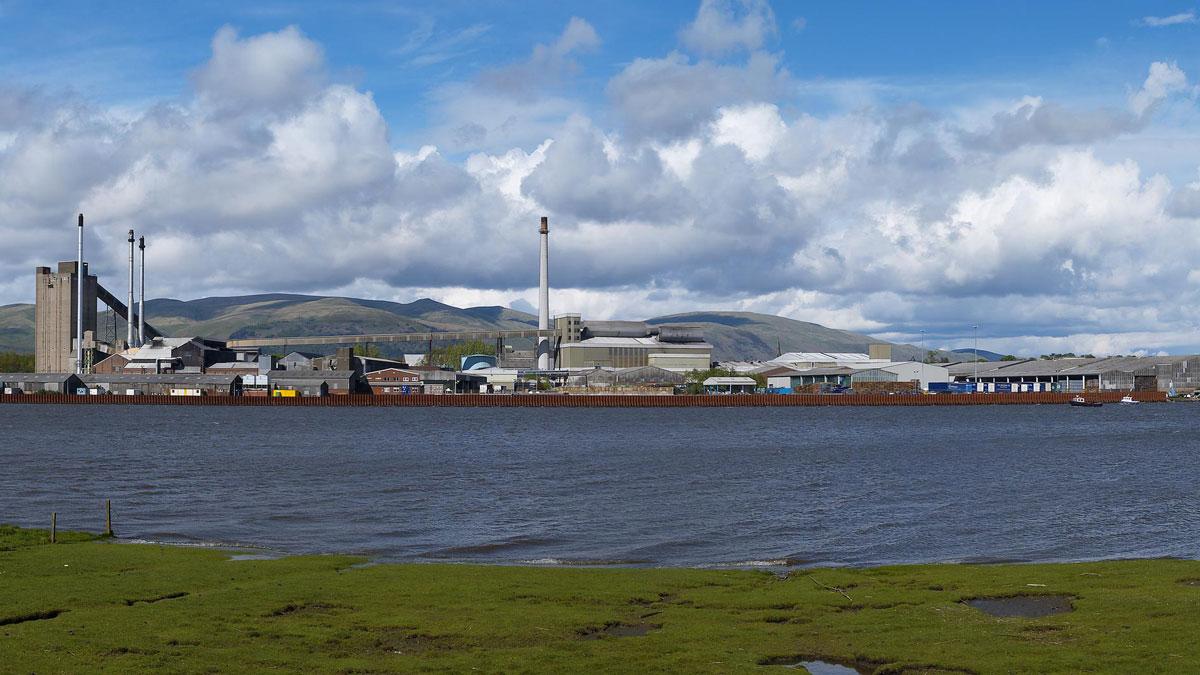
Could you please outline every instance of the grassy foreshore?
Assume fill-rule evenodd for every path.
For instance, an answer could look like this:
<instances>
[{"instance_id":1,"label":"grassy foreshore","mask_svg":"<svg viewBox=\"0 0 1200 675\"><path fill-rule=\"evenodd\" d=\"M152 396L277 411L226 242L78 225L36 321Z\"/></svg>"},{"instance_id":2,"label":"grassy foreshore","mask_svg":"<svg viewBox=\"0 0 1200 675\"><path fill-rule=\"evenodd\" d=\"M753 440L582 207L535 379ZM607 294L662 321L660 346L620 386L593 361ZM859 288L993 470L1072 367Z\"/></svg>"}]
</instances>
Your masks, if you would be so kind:
<instances>
[{"instance_id":1,"label":"grassy foreshore","mask_svg":"<svg viewBox=\"0 0 1200 675\"><path fill-rule=\"evenodd\" d=\"M566 569L457 565L364 565L364 559L344 556L291 557L277 560L232 560L228 551L111 543L74 533L48 546L46 532L0 526L0 669L9 672L394 672L398 671L513 672L706 672L783 670L769 666L815 659L856 666L862 672L1186 672L1200 663L1195 623L1200 610L1200 562L1168 560L1032 565L939 565L793 571L786 576L754 571L675 569ZM970 598L1024 595L1069 595L1073 611L1037 618L996 618L963 603Z\"/></svg>"}]
</instances>

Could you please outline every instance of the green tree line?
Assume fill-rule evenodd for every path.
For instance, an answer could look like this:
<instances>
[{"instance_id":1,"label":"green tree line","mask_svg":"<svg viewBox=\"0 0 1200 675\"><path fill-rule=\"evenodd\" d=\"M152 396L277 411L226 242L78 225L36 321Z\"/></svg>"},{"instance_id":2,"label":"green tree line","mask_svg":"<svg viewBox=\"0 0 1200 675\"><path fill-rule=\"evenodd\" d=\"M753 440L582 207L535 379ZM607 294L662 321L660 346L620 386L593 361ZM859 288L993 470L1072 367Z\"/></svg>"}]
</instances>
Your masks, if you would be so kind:
<instances>
[{"instance_id":1,"label":"green tree line","mask_svg":"<svg viewBox=\"0 0 1200 675\"><path fill-rule=\"evenodd\" d=\"M33 372L35 367L35 358L33 354L27 354L15 352L0 352L0 372L10 373L25 372Z\"/></svg>"}]
</instances>

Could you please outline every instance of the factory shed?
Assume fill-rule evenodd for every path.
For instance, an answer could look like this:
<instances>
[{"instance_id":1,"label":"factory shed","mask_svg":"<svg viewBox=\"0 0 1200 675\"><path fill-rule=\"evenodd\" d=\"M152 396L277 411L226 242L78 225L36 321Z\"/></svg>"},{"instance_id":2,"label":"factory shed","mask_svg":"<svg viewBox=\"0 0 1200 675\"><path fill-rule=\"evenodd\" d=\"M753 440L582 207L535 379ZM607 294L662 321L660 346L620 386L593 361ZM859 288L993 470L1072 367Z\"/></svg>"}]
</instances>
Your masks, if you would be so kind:
<instances>
[{"instance_id":1,"label":"factory shed","mask_svg":"<svg viewBox=\"0 0 1200 675\"><path fill-rule=\"evenodd\" d=\"M789 352L770 360L768 364L786 366L800 370L810 370L815 368L836 367L852 364L882 364L890 362L885 359L871 359L869 355L864 353L808 352Z\"/></svg>"},{"instance_id":2,"label":"factory shed","mask_svg":"<svg viewBox=\"0 0 1200 675\"><path fill-rule=\"evenodd\" d=\"M74 394L83 384L79 377L72 373L0 373L0 392L7 394L27 394L44 392Z\"/></svg>"},{"instance_id":3,"label":"factory shed","mask_svg":"<svg viewBox=\"0 0 1200 675\"><path fill-rule=\"evenodd\" d=\"M731 394L754 393L757 383L753 378L741 376L733 376L731 377L711 377L704 380L703 385L706 394Z\"/></svg>"},{"instance_id":4,"label":"factory shed","mask_svg":"<svg viewBox=\"0 0 1200 675\"><path fill-rule=\"evenodd\" d=\"M516 389L521 373L516 369L510 369L490 367L477 367L460 374L475 376L479 385L479 391L487 393L501 391L512 391Z\"/></svg>"},{"instance_id":5,"label":"factory shed","mask_svg":"<svg viewBox=\"0 0 1200 675\"><path fill-rule=\"evenodd\" d=\"M975 364L956 364L948 369L956 381L966 382L977 381L986 386L1021 384L1033 384L1048 390L1071 392L1090 391L1139 391L1190 392L1200 388L1200 356L1184 356L1128 357L1044 359L994 364L979 364L978 375L973 372Z\"/></svg>"},{"instance_id":6,"label":"factory shed","mask_svg":"<svg viewBox=\"0 0 1200 675\"><path fill-rule=\"evenodd\" d=\"M123 355L129 360L122 370L149 373L201 372L211 364L236 359L235 354L223 348L223 343L199 338L172 338L156 337L140 347L126 351Z\"/></svg>"},{"instance_id":7,"label":"factory shed","mask_svg":"<svg viewBox=\"0 0 1200 675\"><path fill-rule=\"evenodd\" d=\"M599 336L559 346L561 368L572 369L598 366L620 368L654 365L666 369L684 372L695 370L706 370L711 364L712 346L705 342L688 342L684 343L662 342L656 337Z\"/></svg>"},{"instance_id":8,"label":"factory shed","mask_svg":"<svg viewBox=\"0 0 1200 675\"><path fill-rule=\"evenodd\" d=\"M640 387L671 387L684 384L686 379L685 374L651 365L646 366L617 369L614 374L615 378L614 382L617 386Z\"/></svg>"},{"instance_id":9,"label":"factory shed","mask_svg":"<svg viewBox=\"0 0 1200 675\"><path fill-rule=\"evenodd\" d=\"M686 376L682 373L652 366L642 366L626 368L607 368L597 367L572 371L566 379L566 386L586 389L601 388L638 390L667 389L686 383Z\"/></svg>"},{"instance_id":10,"label":"factory shed","mask_svg":"<svg viewBox=\"0 0 1200 675\"><path fill-rule=\"evenodd\" d=\"M123 354L111 354L93 366L93 373L103 373L114 374L124 372L130 360Z\"/></svg>"},{"instance_id":11,"label":"factory shed","mask_svg":"<svg viewBox=\"0 0 1200 675\"><path fill-rule=\"evenodd\" d=\"M210 374L235 375L245 376L260 375L260 368L258 362L237 361L213 363L205 371Z\"/></svg>"},{"instance_id":12,"label":"factory shed","mask_svg":"<svg viewBox=\"0 0 1200 675\"><path fill-rule=\"evenodd\" d=\"M717 368L738 373L758 373L769 370L787 367L780 364L770 362L756 361L723 361L716 364Z\"/></svg>"},{"instance_id":13,"label":"factory shed","mask_svg":"<svg viewBox=\"0 0 1200 675\"><path fill-rule=\"evenodd\" d=\"M126 372L119 374L94 374L86 375L81 378L87 388L97 390L97 393L186 396L217 395L241 395L242 379L237 375L166 373L151 373L143 374Z\"/></svg>"},{"instance_id":14,"label":"factory shed","mask_svg":"<svg viewBox=\"0 0 1200 675\"><path fill-rule=\"evenodd\" d=\"M565 384L569 387L584 388L608 388L613 386L616 378L616 369L596 366L589 369L582 369L571 371Z\"/></svg>"},{"instance_id":15,"label":"factory shed","mask_svg":"<svg viewBox=\"0 0 1200 675\"><path fill-rule=\"evenodd\" d=\"M942 365L928 364L912 361L878 364L847 364L850 368L856 371L851 379L851 383L862 381L881 381L904 382L918 381L923 390L929 390L929 383L943 383L951 381L948 369ZM894 374L894 377L888 377L882 373Z\"/></svg>"},{"instance_id":16,"label":"factory shed","mask_svg":"<svg viewBox=\"0 0 1200 675\"><path fill-rule=\"evenodd\" d=\"M749 374L760 375L770 380L772 378L784 378L801 373L802 371L789 366L782 366L773 364L768 365L742 371Z\"/></svg>"},{"instance_id":17,"label":"factory shed","mask_svg":"<svg viewBox=\"0 0 1200 675\"><path fill-rule=\"evenodd\" d=\"M792 374L773 377L768 377L768 386L774 388L787 388L796 389L815 384L831 384L839 386L850 386L851 378L856 371L847 367L824 367L798 371Z\"/></svg>"},{"instance_id":18,"label":"factory shed","mask_svg":"<svg viewBox=\"0 0 1200 675\"><path fill-rule=\"evenodd\" d=\"M1099 390L1101 383L1099 373L1089 367L1103 360L1095 358L1068 358L1064 359L1043 359L1012 362L971 363L956 364L948 368L955 381L966 382L979 382L985 385L1004 384L1039 384L1056 391L1077 392ZM984 386L985 391L990 387Z\"/></svg>"},{"instance_id":19,"label":"factory shed","mask_svg":"<svg viewBox=\"0 0 1200 675\"><path fill-rule=\"evenodd\" d=\"M278 368L285 370L316 370L313 361L324 355L314 353L298 351L294 351L280 358L277 364Z\"/></svg>"},{"instance_id":20,"label":"factory shed","mask_svg":"<svg viewBox=\"0 0 1200 675\"><path fill-rule=\"evenodd\" d=\"M365 378L373 393L378 395L409 394L424 393L424 389L422 376L419 372L395 368L388 368L367 373Z\"/></svg>"},{"instance_id":21,"label":"factory shed","mask_svg":"<svg viewBox=\"0 0 1200 675\"><path fill-rule=\"evenodd\" d=\"M361 356L354 356L358 366L358 370L365 374L395 368L404 368L408 365L403 361L396 360L377 357Z\"/></svg>"},{"instance_id":22,"label":"factory shed","mask_svg":"<svg viewBox=\"0 0 1200 675\"><path fill-rule=\"evenodd\" d=\"M292 391L301 396L344 395L360 391L358 376L354 371L316 371L300 370L296 371L276 370L268 374L269 389L280 391Z\"/></svg>"}]
</instances>

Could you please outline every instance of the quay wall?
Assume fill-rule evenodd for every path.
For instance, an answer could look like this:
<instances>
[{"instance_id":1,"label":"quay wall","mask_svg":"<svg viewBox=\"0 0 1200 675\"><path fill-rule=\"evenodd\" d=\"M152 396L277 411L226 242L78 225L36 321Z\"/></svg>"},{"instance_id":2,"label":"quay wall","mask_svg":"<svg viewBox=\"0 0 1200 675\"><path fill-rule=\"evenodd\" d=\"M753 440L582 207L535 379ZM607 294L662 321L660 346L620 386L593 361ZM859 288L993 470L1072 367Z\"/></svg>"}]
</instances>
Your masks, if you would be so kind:
<instances>
[{"instance_id":1,"label":"quay wall","mask_svg":"<svg viewBox=\"0 0 1200 675\"><path fill-rule=\"evenodd\" d=\"M91 396L44 394L0 395L0 404L137 405L186 405L308 407L543 407L602 408L870 406L922 406L1067 404L1075 394L1040 392L1036 393L991 393L922 395L844 394L822 395L818 394L680 395L669 396L651 395L462 394L454 395L419 394L405 395L353 395L289 398L277 397L217 396L97 395ZM1109 403L1117 403L1127 392L1095 392L1086 394L1088 400ZM1135 397L1142 402L1166 402L1165 392L1136 392Z\"/></svg>"}]
</instances>

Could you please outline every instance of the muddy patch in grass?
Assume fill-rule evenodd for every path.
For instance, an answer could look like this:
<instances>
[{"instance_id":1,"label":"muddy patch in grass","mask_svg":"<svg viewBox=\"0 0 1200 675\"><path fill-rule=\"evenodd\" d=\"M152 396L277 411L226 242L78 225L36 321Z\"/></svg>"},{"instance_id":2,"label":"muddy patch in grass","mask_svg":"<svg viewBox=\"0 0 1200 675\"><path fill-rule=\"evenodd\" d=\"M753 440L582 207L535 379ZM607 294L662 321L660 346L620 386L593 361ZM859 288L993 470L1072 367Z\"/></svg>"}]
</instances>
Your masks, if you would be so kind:
<instances>
[{"instance_id":1,"label":"muddy patch in grass","mask_svg":"<svg viewBox=\"0 0 1200 675\"><path fill-rule=\"evenodd\" d=\"M1196 587L1200 587L1200 578L1186 578L1178 580L1178 583L1182 585Z\"/></svg>"},{"instance_id":2,"label":"muddy patch in grass","mask_svg":"<svg viewBox=\"0 0 1200 675\"><path fill-rule=\"evenodd\" d=\"M640 637L662 628L662 624L656 624L644 622L635 623L615 622L608 622L601 626L590 626L576 631L582 639L599 639L607 637L619 638L630 637Z\"/></svg>"},{"instance_id":3,"label":"muddy patch in grass","mask_svg":"<svg viewBox=\"0 0 1200 675\"><path fill-rule=\"evenodd\" d=\"M104 656L112 656L135 655L153 656L159 654L158 650L150 649L146 649L135 647L129 647L121 646L109 650L103 653Z\"/></svg>"},{"instance_id":4,"label":"muddy patch in grass","mask_svg":"<svg viewBox=\"0 0 1200 675\"><path fill-rule=\"evenodd\" d=\"M182 598L188 596L189 592L176 592L150 598L136 599L125 599L124 602L126 606L133 606L137 604L151 604L167 600Z\"/></svg>"},{"instance_id":5,"label":"muddy patch in grass","mask_svg":"<svg viewBox=\"0 0 1200 675\"><path fill-rule=\"evenodd\" d=\"M388 653L398 655L416 655L442 651L451 651L455 645L454 640L449 637L422 633L409 628L385 628L370 631L373 638L372 651Z\"/></svg>"},{"instance_id":6,"label":"muddy patch in grass","mask_svg":"<svg viewBox=\"0 0 1200 675\"><path fill-rule=\"evenodd\" d=\"M1017 596L973 598L964 600L965 604L992 616L1002 618L1039 618L1073 611L1072 597L1067 595L1015 595Z\"/></svg>"},{"instance_id":7,"label":"muddy patch in grass","mask_svg":"<svg viewBox=\"0 0 1200 675\"><path fill-rule=\"evenodd\" d=\"M329 614L344 609L350 609L344 606L322 603L302 603L298 604L289 604L272 611L265 616L271 617L279 617L308 614Z\"/></svg>"},{"instance_id":8,"label":"muddy patch in grass","mask_svg":"<svg viewBox=\"0 0 1200 675\"><path fill-rule=\"evenodd\" d=\"M47 611L39 612L0 618L0 626L10 625L34 621L54 619L65 612L67 610L49 610Z\"/></svg>"}]
</instances>

